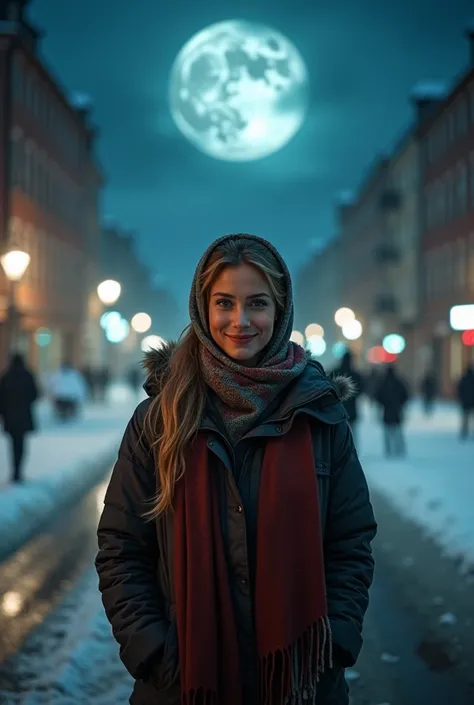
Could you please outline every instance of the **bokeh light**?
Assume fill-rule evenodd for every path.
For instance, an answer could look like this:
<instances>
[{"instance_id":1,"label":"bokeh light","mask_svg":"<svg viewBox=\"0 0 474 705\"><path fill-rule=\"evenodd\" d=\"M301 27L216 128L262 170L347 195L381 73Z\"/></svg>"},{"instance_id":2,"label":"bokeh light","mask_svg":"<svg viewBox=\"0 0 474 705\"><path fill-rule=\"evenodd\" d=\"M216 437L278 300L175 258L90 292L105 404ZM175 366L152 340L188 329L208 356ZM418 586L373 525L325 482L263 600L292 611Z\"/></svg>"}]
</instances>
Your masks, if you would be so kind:
<instances>
[{"instance_id":1,"label":"bokeh light","mask_svg":"<svg viewBox=\"0 0 474 705\"><path fill-rule=\"evenodd\" d=\"M154 349L158 350L162 348L166 343L165 339L157 335L149 335L144 338L141 343L141 348L142 352L148 352Z\"/></svg>"},{"instance_id":2,"label":"bokeh light","mask_svg":"<svg viewBox=\"0 0 474 705\"><path fill-rule=\"evenodd\" d=\"M318 357L324 355L327 347L326 343L323 337L314 335L307 338L306 346L313 356Z\"/></svg>"},{"instance_id":3,"label":"bokeh light","mask_svg":"<svg viewBox=\"0 0 474 705\"><path fill-rule=\"evenodd\" d=\"M354 319L345 323L342 327L342 332L345 338L352 341L356 340L360 338L363 332L362 325L358 320Z\"/></svg>"},{"instance_id":4,"label":"bokeh light","mask_svg":"<svg viewBox=\"0 0 474 705\"><path fill-rule=\"evenodd\" d=\"M342 307L336 311L334 320L338 326L342 328L343 326L347 324L351 321L355 319L355 313L351 309L346 307Z\"/></svg>"},{"instance_id":5,"label":"bokeh light","mask_svg":"<svg viewBox=\"0 0 474 705\"><path fill-rule=\"evenodd\" d=\"M304 336L300 331L294 330L291 335L290 338L291 341L294 342L299 345L304 346L304 340L305 340Z\"/></svg>"},{"instance_id":6,"label":"bokeh light","mask_svg":"<svg viewBox=\"0 0 474 705\"><path fill-rule=\"evenodd\" d=\"M309 338L313 336L322 337L324 337L324 330L322 326L316 323L312 323L307 326L305 330L305 334L306 338Z\"/></svg>"},{"instance_id":7,"label":"bokeh light","mask_svg":"<svg viewBox=\"0 0 474 705\"><path fill-rule=\"evenodd\" d=\"M404 337L398 334L390 334L385 336L382 344L385 351L389 353L397 355L402 353L405 350L406 344Z\"/></svg>"},{"instance_id":8,"label":"bokeh light","mask_svg":"<svg viewBox=\"0 0 474 705\"><path fill-rule=\"evenodd\" d=\"M131 325L134 330L138 333L143 333L147 332L150 328L152 324L152 318L147 314L142 312L134 315L131 321Z\"/></svg>"}]
</instances>

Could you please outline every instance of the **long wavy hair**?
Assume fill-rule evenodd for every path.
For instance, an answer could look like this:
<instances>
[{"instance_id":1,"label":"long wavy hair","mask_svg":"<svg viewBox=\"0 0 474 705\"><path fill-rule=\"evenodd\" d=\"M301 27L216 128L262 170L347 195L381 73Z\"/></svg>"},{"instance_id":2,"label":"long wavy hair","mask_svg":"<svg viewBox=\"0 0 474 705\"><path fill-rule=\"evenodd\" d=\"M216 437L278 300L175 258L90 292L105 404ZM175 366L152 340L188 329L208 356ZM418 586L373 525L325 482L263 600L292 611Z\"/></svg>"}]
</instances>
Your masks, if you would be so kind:
<instances>
[{"instance_id":1,"label":"long wavy hair","mask_svg":"<svg viewBox=\"0 0 474 705\"><path fill-rule=\"evenodd\" d=\"M202 420L206 399L206 386L201 369L199 349L200 343L192 324L185 329L171 358L167 377L161 389L148 408L144 424L144 435L154 455L159 481L159 491L153 501L153 508L144 515L150 519L155 519L172 508L175 488L185 471L185 454L187 446L197 435ZM199 288L207 310L210 292L214 282L225 268L246 264L256 267L265 276L274 297L278 316L285 306L287 294L283 272L277 259L265 245L244 235L235 240L225 240L213 250L199 277Z\"/></svg>"}]
</instances>

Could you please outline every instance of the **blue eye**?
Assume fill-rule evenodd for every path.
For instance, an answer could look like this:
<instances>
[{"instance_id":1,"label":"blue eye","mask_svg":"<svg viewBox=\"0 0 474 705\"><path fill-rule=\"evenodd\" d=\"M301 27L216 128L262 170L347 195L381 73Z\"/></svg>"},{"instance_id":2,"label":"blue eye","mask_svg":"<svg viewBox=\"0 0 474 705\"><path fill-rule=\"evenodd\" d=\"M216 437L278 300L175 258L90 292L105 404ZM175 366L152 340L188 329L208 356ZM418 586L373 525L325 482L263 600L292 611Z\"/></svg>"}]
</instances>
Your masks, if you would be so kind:
<instances>
[{"instance_id":1,"label":"blue eye","mask_svg":"<svg viewBox=\"0 0 474 705\"><path fill-rule=\"evenodd\" d=\"M256 306L258 308L267 306L267 302L265 300L261 299L254 299L252 302L252 306Z\"/></svg>"}]
</instances>

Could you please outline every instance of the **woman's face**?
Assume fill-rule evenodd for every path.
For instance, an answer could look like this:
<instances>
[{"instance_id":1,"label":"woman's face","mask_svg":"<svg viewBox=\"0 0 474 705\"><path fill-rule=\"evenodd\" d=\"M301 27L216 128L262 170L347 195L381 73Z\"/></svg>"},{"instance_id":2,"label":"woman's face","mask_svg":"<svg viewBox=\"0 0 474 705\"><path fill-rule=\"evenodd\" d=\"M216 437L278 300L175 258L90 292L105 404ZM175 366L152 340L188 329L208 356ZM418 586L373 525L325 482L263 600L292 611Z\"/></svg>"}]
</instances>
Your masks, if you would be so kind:
<instances>
[{"instance_id":1,"label":"woman's face","mask_svg":"<svg viewBox=\"0 0 474 705\"><path fill-rule=\"evenodd\" d=\"M276 314L276 305L269 285L265 277L256 267L246 264L224 268L212 285L209 300L209 324L211 336L217 345L231 358L246 366L255 366L262 351L272 338Z\"/></svg>"}]
</instances>

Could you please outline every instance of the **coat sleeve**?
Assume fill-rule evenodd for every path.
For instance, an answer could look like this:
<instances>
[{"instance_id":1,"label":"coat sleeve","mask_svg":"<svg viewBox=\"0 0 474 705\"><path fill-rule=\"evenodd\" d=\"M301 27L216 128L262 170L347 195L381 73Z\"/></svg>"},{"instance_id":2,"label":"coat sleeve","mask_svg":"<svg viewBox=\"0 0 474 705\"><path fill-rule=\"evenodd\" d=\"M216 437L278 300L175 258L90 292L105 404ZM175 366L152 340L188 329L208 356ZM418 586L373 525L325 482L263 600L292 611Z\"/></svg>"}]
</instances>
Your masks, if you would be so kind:
<instances>
[{"instance_id":1,"label":"coat sleeve","mask_svg":"<svg viewBox=\"0 0 474 705\"><path fill-rule=\"evenodd\" d=\"M368 606L368 591L373 579L374 565L370 543L375 537L377 529L366 480L357 455L348 422L336 424L333 430L333 462L331 474L328 509L324 543L325 567L329 618L331 624L335 658L344 667L352 666L357 660L362 644L362 629L363 619Z\"/></svg>"},{"instance_id":2,"label":"coat sleeve","mask_svg":"<svg viewBox=\"0 0 474 705\"><path fill-rule=\"evenodd\" d=\"M157 566L160 559L155 524L142 516L150 507L149 501L156 493L153 460L143 447L142 426L143 409L141 404L128 424L105 497L105 504L98 527L98 537L99 549L95 563L99 578L99 588L107 617L111 624L113 633L120 646L120 656L126 668L135 679L145 676L164 645L168 629L168 623L163 614L163 604L157 579Z\"/></svg>"}]
</instances>

